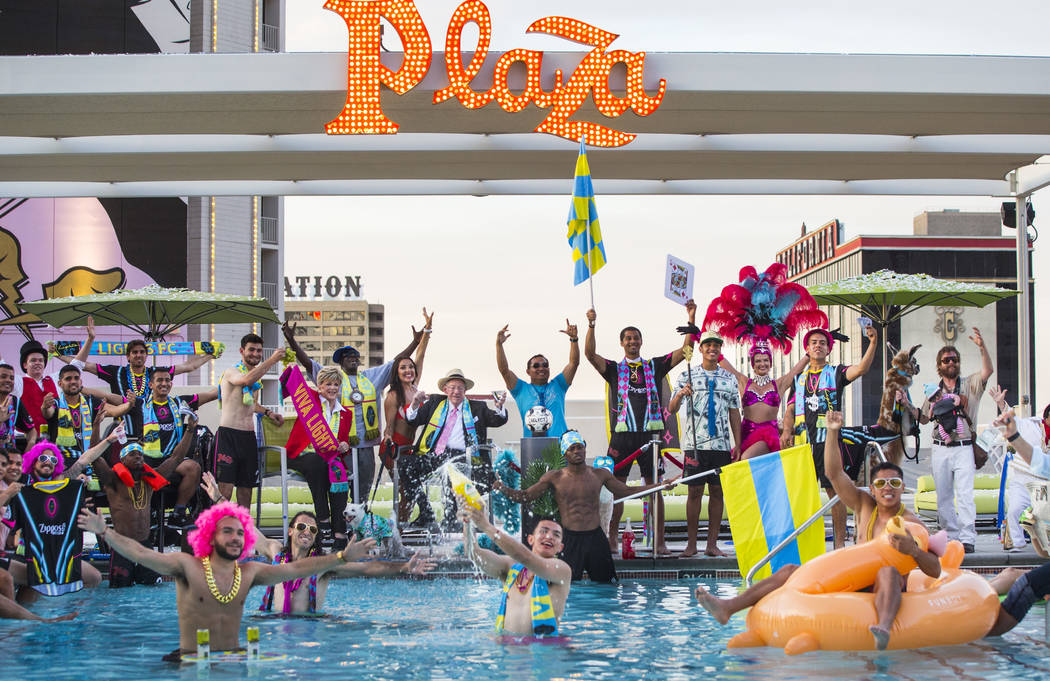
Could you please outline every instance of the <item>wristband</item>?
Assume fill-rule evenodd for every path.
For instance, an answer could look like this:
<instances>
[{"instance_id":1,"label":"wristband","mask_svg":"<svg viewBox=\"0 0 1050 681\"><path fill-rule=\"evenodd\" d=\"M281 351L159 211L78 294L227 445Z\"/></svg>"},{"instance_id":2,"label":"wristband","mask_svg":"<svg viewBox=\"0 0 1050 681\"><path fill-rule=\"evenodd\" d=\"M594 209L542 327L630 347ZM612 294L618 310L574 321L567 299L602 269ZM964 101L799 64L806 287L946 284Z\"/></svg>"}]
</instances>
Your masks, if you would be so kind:
<instances>
[{"instance_id":1,"label":"wristband","mask_svg":"<svg viewBox=\"0 0 1050 681\"><path fill-rule=\"evenodd\" d=\"M432 329L430 328L424 328L423 331L423 333L427 334L431 334L432 333Z\"/></svg>"},{"instance_id":2,"label":"wristband","mask_svg":"<svg viewBox=\"0 0 1050 681\"><path fill-rule=\"evenodd\" d=\"M589 328L595 328L595 322L589 322L588 324Z\"/></svg>"},{"instance_id":3,"label":"wristband","mask_svg":"<svg viewBox=\"0 0 1050 681\"><path fill-rule=\"evenodd\" d=\"M344 557L344 551L340 550L336 555L342 563L343 562L347 562Z\"/></svg>"},{"instance_id":4,"label":"wristband","mask_svg":"<svg viewBox=\"0 0 1050 681\"><path fill-rule=\"evenodd\" d=\"M574 338L570 337L569 340L569 342L574 343L578 343L578 338Z\"/></svg>"},{"instance_id":5,"label":"wristband","mask_svg":"<svg viewBox=\"0 0 1050 681\"><path fill-rule=\"evenodd\" d=\"M1012 442L1016 440L1020 437L1020 431L1016 432L1012 435L1007 437L1007 441Z\"/></svg>"}]
</instances>

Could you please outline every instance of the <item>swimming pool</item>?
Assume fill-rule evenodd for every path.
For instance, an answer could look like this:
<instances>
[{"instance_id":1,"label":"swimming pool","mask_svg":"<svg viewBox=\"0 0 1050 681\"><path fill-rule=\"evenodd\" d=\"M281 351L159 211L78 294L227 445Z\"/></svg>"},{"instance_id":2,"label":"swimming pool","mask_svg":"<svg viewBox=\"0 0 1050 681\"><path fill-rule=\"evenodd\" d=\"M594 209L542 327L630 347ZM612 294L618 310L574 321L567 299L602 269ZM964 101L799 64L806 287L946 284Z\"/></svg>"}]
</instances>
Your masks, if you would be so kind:
<instances>
[{"instance_id":1,"label":"swimming pool","mask_svg":"<svg viewBox=\"0 0 1050 681\"><path fill-rule=\"evenodd\" d=\"M305 619L246 616L245 625L260 626L262 651L288 653L288 659L278 662L178 667L159 661L178 644L173 585L116 590L100 589L49 601L33 609L54 615L78 608L80 619L53 625L0 621L3 643L3 679L91 680L188 679L349 679L457 681L583 679L692 681L709 678L740 679L967 679L995 681L1045 679L1050 663L1050 649L1042 643L1044 605L1036 606L1022 624L1007 636L962 646L889 653L818 653L789 658L779 648L726 652L725 641L743 628L743 614L722 628L698 608L690 593L695 581L633 581L618 585L580 584L572 589L562 631L571 638L567 645L500 645L490 635L498 592L496 582L443 579L416 581L355 579L337 582L330 590L326 618ZM735 592L736 582L699 580L724 595ZM248 601L255 608L263 591L256 588Z\"/></svg>"}]
</instances>

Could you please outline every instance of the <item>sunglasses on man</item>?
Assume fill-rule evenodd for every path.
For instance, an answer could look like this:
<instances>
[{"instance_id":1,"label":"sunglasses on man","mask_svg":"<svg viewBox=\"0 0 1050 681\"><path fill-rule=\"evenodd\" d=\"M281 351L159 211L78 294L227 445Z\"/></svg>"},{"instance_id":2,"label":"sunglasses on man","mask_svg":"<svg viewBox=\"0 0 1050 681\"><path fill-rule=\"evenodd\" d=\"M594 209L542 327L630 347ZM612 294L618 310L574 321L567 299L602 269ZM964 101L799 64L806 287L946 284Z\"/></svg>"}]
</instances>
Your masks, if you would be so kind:
<instances>
[{"instance_id":1,"label":"sunglasses on man","mask_svg":"<svg viewBox=\"0 0 1050 681\"><path fill-rule=\"evenodd\" d=\"M883 489L887 484L894 489L899 489L903 487L903 480L898 477L894 477L890 478L878 478L872 481L872 486L876 489Z\"/></svg>"},{"instance_id":2,"label":"sunglasses on man","mask_svg":"<svg viewBox=\"0 0 1050 681\"><path fill-rule=\"evenodd\" d=\"M318 526L314 525L310 525L305 523L300 522L295 524L294 529L299 532L309 531L312 535L317 535L318 531Z\"/></svg>"},{"instance_id":3,"label":"sunglasses on man","mask_svg":"<svg viewBox=\"0 0 1050 681\"><path fill-rule=\"evenodd\" d=\"M959 363L960 359L958 356L946 356L941 359L942 364Z\"/></svg>"},{"instance_id":4,"label":"sunglasses on man","mask_svg":"<svg viewBox=\"0 0 1050 681\"><path fill-rule=\"evenodd\" d=\"M549 362L539 362L531 364L531 369L549 368Z\"/></svg>"}]
</instances>

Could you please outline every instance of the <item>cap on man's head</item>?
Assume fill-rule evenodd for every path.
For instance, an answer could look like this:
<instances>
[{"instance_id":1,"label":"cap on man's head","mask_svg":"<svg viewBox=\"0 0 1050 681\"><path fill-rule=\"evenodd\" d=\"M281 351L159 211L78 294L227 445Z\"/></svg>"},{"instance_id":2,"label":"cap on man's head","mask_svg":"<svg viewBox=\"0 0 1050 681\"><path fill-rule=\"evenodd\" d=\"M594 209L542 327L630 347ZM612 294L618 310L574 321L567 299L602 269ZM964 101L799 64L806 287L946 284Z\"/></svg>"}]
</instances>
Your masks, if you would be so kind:
<instances>
[{"instance_id":1,"label":"cap on man's head","mask_svg":"<svg viewBox=\"0 0 1050 681\"><path fill-rule=\"evenodd\" d=\"M337 364L341 364L342 360L345 355L350 355L348 356L360 358L360 353L354 346L344 346L337 349L333 354L333 363Z\"/></svg>"},{"instance_id":2,"label":"cap on man's head","mask_svg":"<svg viewBox=\"0 0 1050 681\"><path fill-rule=\"evenodd\" d=\"M722 345L724 341L721 335L717 331L710 329L702 332L699 338L699 345L702 345L707 342L716 342Z\"/></svg>"},{"instance_id":3,"label":"cap on man's head","mask_svg":"<svg viewBox=\"0 0 1050 681\"><path fill-rule=\"evenodd\" d=\"M563 457L574 444L579 444L585 447L586 443L579 432L575 430L568 430L561 436L560 443L561 453L562 451Z\"/></svg>"},{"instance_id":4,"label":"cap on man's head","mask_svg":"<svg viewBox=\"0 0 1050 681\"><path fill-rule=\"evenodd\" d=\"M810 338L814 333L820 333L827 339L829 351L835 342L831 334L828 330L821 328L813 328L806 333L803 340L803 347L807 346Z\"/></svg>"}]
</instances>

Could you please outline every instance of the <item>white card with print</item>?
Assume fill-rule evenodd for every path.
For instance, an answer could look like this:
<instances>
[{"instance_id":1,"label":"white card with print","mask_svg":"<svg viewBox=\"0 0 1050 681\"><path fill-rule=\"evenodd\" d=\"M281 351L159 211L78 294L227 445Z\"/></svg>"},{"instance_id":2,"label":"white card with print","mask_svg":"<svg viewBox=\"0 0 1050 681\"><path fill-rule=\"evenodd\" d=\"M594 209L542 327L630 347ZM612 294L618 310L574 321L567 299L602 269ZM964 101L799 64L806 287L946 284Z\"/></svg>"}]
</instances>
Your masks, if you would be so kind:
<instances>
[{"instance_id":1,"label":"white card with print","mask_svg":"<svg viewBox=\"0 0 1050 681\"><path fill-rule=\"evenodd\" d=\"M695 267L685 262L668 253L664 296L675 302L683 305L692 298Z\"/></svg>"}]
</instances>

